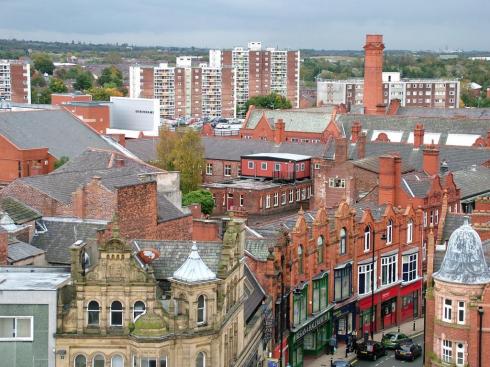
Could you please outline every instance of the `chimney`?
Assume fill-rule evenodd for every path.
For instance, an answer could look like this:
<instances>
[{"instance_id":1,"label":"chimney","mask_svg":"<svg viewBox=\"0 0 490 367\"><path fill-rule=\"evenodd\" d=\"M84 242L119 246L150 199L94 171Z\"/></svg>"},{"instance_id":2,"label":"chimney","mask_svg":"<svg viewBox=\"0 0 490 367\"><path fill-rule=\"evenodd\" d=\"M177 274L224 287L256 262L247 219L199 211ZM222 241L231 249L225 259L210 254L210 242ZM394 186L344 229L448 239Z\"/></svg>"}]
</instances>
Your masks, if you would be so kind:
<instances>
[{"instance_id":1,"label":"chimney","mask_svg":"<svg viewBox=\"0 0 490 367\"><path fill-rule=\"evenodd\" d=\"M423 169L427 174L431 176L435 175L439 173L439 151L434 144L430 144L424 148L423 153Z\"/></svg>"},{"instance_id":2,"label":"chimney","mask_svg":"<svg viewBox=\"0 0 490 367\"><path fill-rule=\"evenodd\" d=\"M352 143L356 143L359 138L361 134L362 128L361 122L359 121L354 121L354 122L351 128L351 141Z\"/></svg>"},{"instance_id":3,"label":"chimney","mask_svg":"<svg viewBox=\"0 0 490 367\"><path fill-rule=\"evenodd\" d=\"M114 167L115 167L119 168L124 167L125 163L124 159L119 157L115 159L114 163Z\"/></svg>"},{"instance_id":4,"label":"chimney","mask_svg":"<svg viewBox=\"0 0 490 367\"><path fill-rule=\"evenodd\" d=\"M278 119L276 123L275 122L274 137L274 142L275 144L279 144L283 142L285 137L284 138L285 132L285 124L283 120L284 119Z\"/></svg>"},{"instance_id":5,"label":"chimney","mask_svg":"<svg viewBox=\"0 0 490 367\"><path fill-rule=\"evenodd\" d=\"M401 158L397 156L381 156L379 159L379 193L378 198L379 204L391 204L395 207L398 203L397 197L398 195L397 190L400 190L401 176Z\"/></svg>"},{"instance_id":6,"label":"chimney","mask_svg":"<svg viewBox=\"0 0 490 367\"><path fill-rule=\"evenodd\" d=\"M357 157L358 159L362 159L365 158L366 139L366 134L362 132L358 139L356 144L357 148Z\"/></svg>"},{"instance_id":7,"label":"chimney","mask_svg":"<svg viewBox=\"0 0 490 367\"><path fill-rule=\"evenodd\" d=\"M335 141L335 163L337 164L342 163L346 161L348 157L348 143L346 138L337 138Z\"/></svg>"},{"instance_id":8,"label":"chimney","mask_svg":"<svg viewBox=\"0 0 490 367\"><path fill-rule=\"evenodd\" d=\"M425 132L423 124L417 123L415 127L414 134L414 148L418 149L418 148L424 144L424 132Z\"/></svg>"},{"instance_id":9,"label":"chimney","mask_svg":"<svg viewBox=\"0 0 490 367\"><path fill-rule=\"evenodd\" d=\"M8 232L3 230L4 229L0 229L0 265L8 265Z\"/></svg>"},{"instance_id":10,"label":"chimney","mask_svg":"<svg viewBox=\"0 0 490 367\"><path fill-rule=\"evenodd\" d=\"M395 99L391 100L387 113L389 115L396 115L400 107L401 103L400 99Z\"/></svg>"},{"instance_id":11,"label":"chimney","mask_svg":"<svg viewBox=\"0 0 490 367\"><path fill-rule=\"evenodd\" d=\"M426 263L427 265L427 287L430 288L432 287L432 276L434 271L435 243L434 235L433 231L434 229L433 224L430 224L430 231L428 236L427 247L426 249L427 253Z\"/></svg>"},{"instance_id":12,"label":"chimney","mask_svg":"<svg viewBox=\"0 0 490 367\"><path fill-rule=\"evenodd\" d=\"M379 114L384 110L380 107L384 105L383 84L382 78L383 58L383 53L384 47L382 35L366 35L366 43L364 47L365 53L364 76L364 114Z\"/></svg>"}]
</instances>

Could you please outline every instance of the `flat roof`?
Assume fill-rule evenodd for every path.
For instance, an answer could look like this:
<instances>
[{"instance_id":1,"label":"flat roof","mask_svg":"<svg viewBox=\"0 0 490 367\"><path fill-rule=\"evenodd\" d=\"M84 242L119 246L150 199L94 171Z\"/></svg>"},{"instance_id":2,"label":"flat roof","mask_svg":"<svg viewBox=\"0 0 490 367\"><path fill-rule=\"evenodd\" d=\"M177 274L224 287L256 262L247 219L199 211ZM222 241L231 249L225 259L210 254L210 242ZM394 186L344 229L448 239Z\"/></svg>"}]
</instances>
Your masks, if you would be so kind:
<instances>
[{"instance_id":1,"label":"flat roof","mask_svg":"<svg viewBox=\"0 0 490 367\"><path fill-rule=\"evenodd\" d=\"M55 290L70 280L70 273L68 268L64 267L34 267L30 266L26 267L12 266L4 266L0 268L0 291L24 291L28 290L39 291L50 291Z\"/></svg>"},{"instance_id":2,"label":"flat roof","mask_svg":"<svg viewBox=\"0 0 490 367\"><path fill-rule=\"evenodd\" d=\"M289 153L257 153L255 154L245 155L241 157L244 158L271 158L290 161L298 161L311 159L311 156Z\"/></svg>"},{"instance_id":3,"label":"flat roof","mask_svg":"<svg viewBox=\"0 0 490 367\"><path fill-rule=\"evenodd\" d=\"M215 183L211 183L203 184L204 187L211 188L232 188L250 190L262 190L272 188L276 188L284 186L290 186L292 183L283 184L285 183L274 182L270 180L266 180L250 178L243 179L237 179L221 182ZM310 182L309 178L301 181L295 181L295 183Z\"/></svg>"}]
</instances>

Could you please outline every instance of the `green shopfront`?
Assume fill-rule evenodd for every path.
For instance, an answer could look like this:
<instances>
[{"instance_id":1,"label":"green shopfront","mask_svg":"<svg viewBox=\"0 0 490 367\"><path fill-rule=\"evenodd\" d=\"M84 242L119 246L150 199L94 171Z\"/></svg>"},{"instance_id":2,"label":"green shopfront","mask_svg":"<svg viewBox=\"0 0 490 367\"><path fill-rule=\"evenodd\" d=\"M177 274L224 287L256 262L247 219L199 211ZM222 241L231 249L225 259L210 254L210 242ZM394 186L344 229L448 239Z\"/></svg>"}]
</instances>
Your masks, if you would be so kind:
<instances>
[{"instance_id":1,"label":"green shopfront","mask_svg":"<svg viewBox=\"0 0 490 367\"><path fill-rule=\"evenodd\" d=\"M323 352L325 348L329 343L333 328L332 319L333 305L328 305L328 274L325 272L311 281L312 289L312 310L311 314L307 315L308 285L304 284L303 287L297 288L293 293L293 321L290 330L289 340L290 362L291 367L303 367L303 355L317 355Z\"/></svg>"}]
</instances>

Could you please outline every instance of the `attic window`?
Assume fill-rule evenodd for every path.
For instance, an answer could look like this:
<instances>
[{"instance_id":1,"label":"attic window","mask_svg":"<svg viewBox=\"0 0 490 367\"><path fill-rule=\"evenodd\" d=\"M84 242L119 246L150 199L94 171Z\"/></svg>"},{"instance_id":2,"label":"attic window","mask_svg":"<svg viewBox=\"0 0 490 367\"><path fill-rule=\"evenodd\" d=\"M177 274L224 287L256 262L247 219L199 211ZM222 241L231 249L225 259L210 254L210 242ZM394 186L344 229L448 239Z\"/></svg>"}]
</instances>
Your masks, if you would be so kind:
<instances>
[{"instance_id":1,"label":"attic window","mask_svg":"<svg viewBox=\"0 0 490 367\"><path fill-rule=\"evenodd\" d=\"M36 220L35 223L35 235L40 234L46 233L48 231L47 228L42 220Z\"/></svg>"}]
</instances>

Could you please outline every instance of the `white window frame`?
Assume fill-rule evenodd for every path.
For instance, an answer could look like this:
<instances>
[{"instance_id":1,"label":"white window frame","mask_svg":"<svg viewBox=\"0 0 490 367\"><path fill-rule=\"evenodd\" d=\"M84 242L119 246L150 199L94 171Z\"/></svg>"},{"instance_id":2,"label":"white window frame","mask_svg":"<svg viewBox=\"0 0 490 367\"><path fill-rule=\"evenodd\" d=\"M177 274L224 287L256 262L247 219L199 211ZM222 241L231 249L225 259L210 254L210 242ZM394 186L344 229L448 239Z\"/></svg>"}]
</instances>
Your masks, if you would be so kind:
<instances>
[{"instance_id":1,"label":"white window frame","mask_svg":"<svg viewBox=\"0 0 490 367\"><path fill-rule=\"evenodd\" d=\"M287 195L285 191L281 193L281 205L286 205L287 201Z\"/></svg>"},{"instance_id":2,"label":"white window frame","mask_svg":"<svg viewBox=\"0 0 490 367\"><path fill-rule=\"evenodd\" d=\"M439 218L439 212L437 208L435 211L435 224L438 224Z\"/></svg>"},{"instance_id":3,"label":"white window frame","mask_svg":"<svg viewBox=\"0 0 490 367\"><path fill-rule=\"evenodd\" d=\"M443 300L442 319L445 322L451 323L452 321L452 301L453 300L444 298Z\"/></svg>"},{"instance_id":4,"label":"white window frame","mask_svg":"<svg viewBox=\"0 0 490 367\"><path fill-rule=\"evenodd\" d=\"M294 190L290 190L289 193L289 203L293 203L294 201Z\"/></svg>"},{"instance_id":5,"label":"white window frame","mask_svg":"<svg viewBox=\"0 0 490 367\"><path fill-rule=\"evenodd\" d=\"M398 253L393 255L387 256L381 258L381 264L382 268L381 275L381 285L384 286L389 285L395 283L398 279L398 272L397 265Z\"/></svg>"},{"instance_id":6,"label":"white window frame","mask_svg":"<svg viewBox=\"0 0 490 367\"><path fill-rule=\"evenodd\" d=\"M386 244L388 245L392 244L393 238L393 221L390 219L389 219L387 224L386 231Z\"/></svg>"},{"instance_id":7,"label":"white window frame","mask_svg":"<svg viewBox=\"0 0 490 367\"><path fill-rule=\"evenodd\" d=\"M232 171L232 167L231 164L225 164L224 169L224 176L231 176Z\"/></svg>"},{"instance_id":8,"label":"white window frame","mask_svg":"<svg viewBox=\"0 0 490 367\"><path fill-rule=\"evenodd\" d=\"M442 340L441 347L442 348L441 357L442 361L446 363L452 363L452 341L446 340Z\"/></svg>"},{"instance_id":9,"label":"white window frame","mask_svg":"<svg viewBox=\"0 0 490 367\"><path fill-rule=\"evenodd\" d=\"M423 223L424 227L427 227L427 222L428 224L427 218L428 220L427 215L427 211L424 211L423 214Z\"/></svg>"},{"instance_id":10,"label":"white window frame","mask_svg":"<svg viewBox=\"0 0 490 367\"><path fill-rule=\"evenodd\" d=\"M404 282L409 282L414 280L417 279L418 275L418 253L413 253L415 254L403 255L402 258L402 278ZM408 270L404 271L405 264L408 264ZM405 274L407 274L407 280L405 280Z\"/></svg>"},{"instance_id":11,"label":"white window frame","mask_svg":"<svg viewBox=\"0 0 490 367\"><path fill-rule=\"evenodd\" d=\"M134 301L133 307L132 318L133 316L133 321L136 321L138 318L146 313L146 305L143 301L139 300L135 302ZM144 308L142 312L140 310L136 311L136 303L137 303L140 302L143 304ZM138 312L138 315L135 316L136 312Z\"/></svg>"},{"instance_id":12,"label":"white window frame","mask_svg":"<svg viewBox=\"0 0 490 367\"><path fill-rule=\"evenodd\" d=\"M3 341L33 341L33 325L34 317L32 316L0 316L0 319L12 319L13 325L13 330L12 330L14 335L10 337L0 337L0 342ZM18 320L30 320L30 336L28 337L20 337L16 336L17 334L17 324Z\"/></svg>"},{"instance_id":13,"label":"white window frame","mask_svg":"<svg viewBox=\"0 0 490 367\"><path fill-rule=\"evenodd\" d=\"M213 175L213 164L211 163L207 163L206 168L206 175L211 175L209 176Z\"/></svg>"},{"instance_id":14,"label":"white window frame","mask_svg":"<svg viewBox=\"0 0 490 367\"><path fill-rule=\"evenodd\" d=\"M244 205L244 195L242 194L240 194L239 199L239 203L240 207L243 207Z\"/></svg>"},{"instance_id":15,"label":"white window frame","mask_svg":"<svg viewBox=\"0 0 490 367\"><path fill-rule=\"evenodd\" d=\"M261 162L261 170L265 171L266 169L267 171L267 162Z\"/></svg>"},{"instance_id":16,"label":"white window frame","mask_svg":"<svg viewBox=\"0 0 490 367\"><path fill-rule=\"evenodd\" d=\"M410 218L407 224L407 244L408 244L412 243L413 239L413 220L411 219Z\"/></svg>"},{"instance_id":17,"label":"white window frame","mask_svg":"<svg viewBox=\"0 0 490 367\"><path fill-rule=\"evenodd\" d=\"M301 163L301 171L304 172L305 170L305 163Z\"/></svg>"},{"instance_id":18,"label":"white window frame","mask_svg":"<svg viewBox=\"0 0 490 367\"><path fill-rule=\"evenodd\" d=\"M267 194L266 197L266 208L270 208L271 204L271 199L270 194Z\"/></svg>"},{"instance_id":19,"label":"white window frame","mask_svg":"<svg viewBox=\"0 0 490 367\"><path fill-rule=\"evenodd\" d=\"M109 313L109 318L110 326L113 326L122 327L124 323L124 306L122 302L118 300L115 300L111 302ZM121 315L121 324L113 324L112 322L112 318L113 312L116 313L120 313ZM114 310L113 311L112 306L115 302L119 302L121 305L121 310Z\"/></svg>"},{"instance_id":20,"label":"white window frame","mask_svg":"<svg viewBox=\"0 0 490 367\"><path fill-rule=\"evenodd\" d=\"M363 295L371 293L373 289L371 287L371 283L373 268L376 275L376 264L371 262L367 264L361 265L358 266L358 291L359 295ZM365 274L364 285L364 291L365 292L361 293L361 274ZM374 286L374 291L376 288L376 276L374 276L373 280Z\"/></svg>"},{"instance_id":21,"label":"white window frame","mask_svg":"<svg viewBox=\"0 0 490 367\"><path fill-rule=\"evenodd\" d=\"M207 300L205 295L203 294L202 294L197 297L196 308L196 321L197 325L202 325L206 324L207 318ZM203 317L201 321L199 319L199 312L201 308L203 312ZM203 307L199 307L199 300L202 296L203 298Z\"/></svg>"},{"instance_id":22,"label":"white window frame","mask_svg":"<svg viewBox=\"0 0 490 367\"><path fill-rule=\"evenodd\" d=\"M464 343L462 342L457 342L456 345L456 366L464 366L465 364L465 350Z\"/></svg>"},{"instance_id":23,"label":"white window frame","mask_svg":"<svg viewBox=\"0 0 490 367\"><path fill-rule=\"evenodd\" d=\"M100 324L100 303L96 300L90 300L87 304L87 326L99 326ZM89 324L89 313L92 312L97 312L97 317L98 321L97 324ZM97 310L91 310L90 311L89 306L91 302L96 302L98 307Z\"/></svg>"},{"instance_id":24,"label":"white window frame","mask_svg":"<svg viewBox=\"0 0 490 367\"><path fill-rule=\"evenodd\" d=\"M110 363L111 367L114 367L113 360L116 357L120 357L122 361L122 366L124 367L125 363L125 359L123 355L119 354L116 354L111 356Z\"/></svg>"},{"instance_id":25,"label":"white window frame","mask_svg":"<svg viewBox=\"0 0 490 367\"><path fill-rule=\"evenodd\" d=\"M365 227L364 234L364 252L366 252L370 251L371 245L371 228L369 225Z\"/></svg>"},{"instance_id":26,"label":"white window frame","mask_svg":"<svg viewBox=\"0 0 490 367\"><path fill-rule=\"evenodd\" d=\"M280 172L281 170L281 164L279 163L274 163L274 171L276 172Z\"/></svg>"},{"instance_id":27,"label":"white window frame","mask_svg":"<svg viewBox=\"0 0 490 367\"><path fill-rule=\"evenodd\" d=\"M273 201L274 199L273 203L274 207L277 207L279 204L279 196L278 192L275 192L274 194Z\"/></svg>"},{"instance_id":28,"label":"white window frame","mask_svg":"<svg viewBox=\"0 0 490 367\"><path fill-rule=\"evenodd\" d=\"M465 302L463 301L458 301L457 306L458 304L457 322L458 324L463 325L465 324L466 315L465 308Z\"/></svg>"},{"instance_id":29,"label":"white window frame","mask_svg":"<svg viewBox=\"0 0 490 367\"><path fill-rule=\"evenodd\" d=\"M248 169L254 169L255 167L254 161L250 161L249 159L248 164Z\"/></svg>"},{"instance_id":30,"label":"white window frame","mask_svg":"<svg viewBox=\"0 0 490 367\"><path fill-rule=\"evenodd\" d=\"M296 201L300 201L301 199L301 189L296 189Z\"/></svg>"},{"instance_id":31,"label":"white window frame","mask_svg":"<svg viewBox=\"0 0 490 367\"><path fill-rule=\"evenodd\" d=\"M320 168L320 163L315 163L314 165L314 169L317 170L321 169Z\"/></svg>"},{"instance_id":32,"label":"white window frame","mask_svg":"<svg viewBox=\"0 0 490 367\"><path fill-rule=\"evenodd\" d=\"M345 228L343 228L345 227L341 228L339 235L339 253L342 255L346 253L347 251L347 232Z\"/></svg>"}]
</instances>

